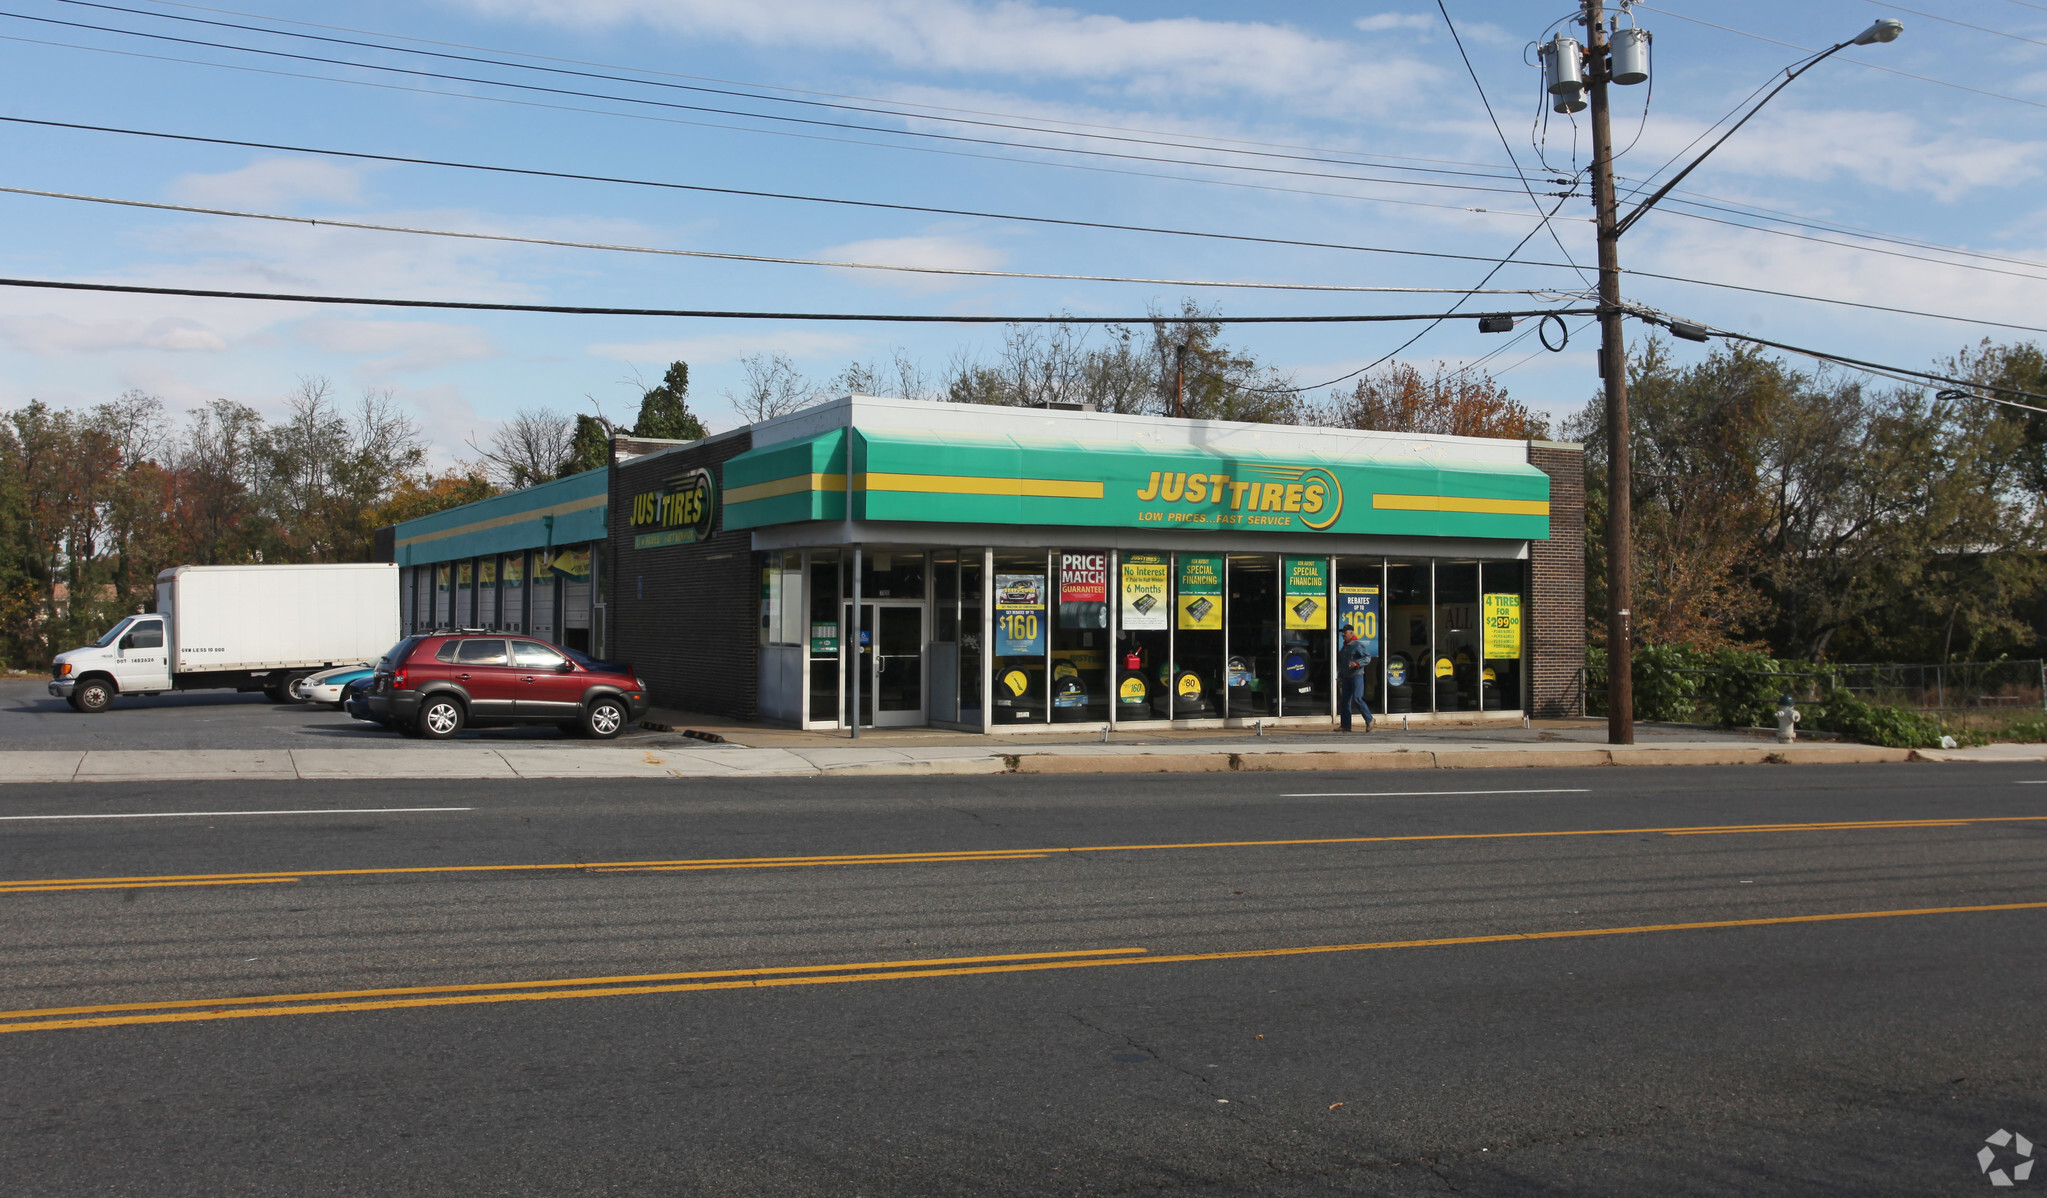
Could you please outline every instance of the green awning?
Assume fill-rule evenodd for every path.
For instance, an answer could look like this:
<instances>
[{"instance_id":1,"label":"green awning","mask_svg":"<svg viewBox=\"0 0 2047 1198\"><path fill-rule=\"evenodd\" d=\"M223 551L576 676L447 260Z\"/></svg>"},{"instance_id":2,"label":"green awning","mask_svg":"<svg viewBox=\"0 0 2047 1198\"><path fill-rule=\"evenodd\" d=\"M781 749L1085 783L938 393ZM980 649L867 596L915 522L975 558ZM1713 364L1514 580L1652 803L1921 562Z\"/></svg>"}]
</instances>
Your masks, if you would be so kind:
<instances>
[{"instance_id":1,"label":"green awning","mask_svg":"<svg viewBox=\"0 0 2047 1198\"><path fill-rule=\"evenodd\" d=\"M1531 540L1549 537L1549 478L1526 462L1491 462L1291 453L1227 452L1191 447L1010 437L895 429L852 429L852 517L866 521L1291 532ZM743 528L846 516L846 429L818 437L759 448L725 465L725 526Z\"/></svg>"}]
</instances>

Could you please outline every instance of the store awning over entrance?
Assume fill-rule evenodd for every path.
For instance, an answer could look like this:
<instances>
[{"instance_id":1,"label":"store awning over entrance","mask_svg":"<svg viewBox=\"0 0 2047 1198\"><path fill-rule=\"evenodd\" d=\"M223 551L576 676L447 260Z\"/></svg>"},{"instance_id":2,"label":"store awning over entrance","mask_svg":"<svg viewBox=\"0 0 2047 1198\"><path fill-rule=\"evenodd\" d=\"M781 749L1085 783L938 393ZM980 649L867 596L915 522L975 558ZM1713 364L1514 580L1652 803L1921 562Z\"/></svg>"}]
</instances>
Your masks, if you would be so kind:
<instances>
[{"instance_id":1,"label":"store awning over entrance","mask_svg":"<svg viewBox=\"0 0 2047 1198\"><path fill-rule=\"evenodd\" d=\"M1293 532L1535 540L1549 538L1549 477L1526 463L1231 452L1119 442L1060 441L895 429L838 429L816 437L757 448L724 464L724 526L735 529L848 517L868 521ZM848 489L848 442L854 459Z\"/></svg>"}]
</instances>

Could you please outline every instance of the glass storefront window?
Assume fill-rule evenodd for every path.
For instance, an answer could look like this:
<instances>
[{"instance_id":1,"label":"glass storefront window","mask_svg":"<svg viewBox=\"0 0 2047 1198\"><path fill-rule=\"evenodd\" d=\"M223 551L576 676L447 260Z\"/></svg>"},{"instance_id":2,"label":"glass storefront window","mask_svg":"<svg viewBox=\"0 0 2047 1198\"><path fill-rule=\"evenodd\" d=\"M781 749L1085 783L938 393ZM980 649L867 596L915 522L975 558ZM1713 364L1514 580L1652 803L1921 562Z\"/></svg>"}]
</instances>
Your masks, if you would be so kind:
<instances>
[{"instance_id":1,"label":"glass storefront window","mask_svg":"<svg viewBox=\"0 0 2047 1198\"><path fill-rule=\"evenodd\" d=\"M1393 710L1388 701L1386 686L1390 654L1384 564L1381 559L1344 557L1337 560L1336 577L1336 621L1339 628L1354 628L1374 661L1366 674L1365 699L1376 714L1383 715ZM1407 706L1401 709L1403 713L1412 711L1411 692Z\"/></svg>"},{"instance_id":2,"label":"glass storefront window","mask_svg":"<svg viewBox=\"0 0 2047 1198\"><path fill-rule=\"evenodd\" d=\"M1480 613L1479 564L1474 561L1440 561L1435 562L1436 588L1436 644L1433 668L1437 691L1437 710L1441 712L1474 711L1480 710Z\"/></svg>"},{"instance_id":3,"label":"glass storefront window","mask_svg":"<svg viewBox=\"0 0 2047 1198\"><path fill-rule=\"evenodd\" d=\"M1228 635L1228 655L1224 675L1227 692L1227 714L1240 719L1278 714L1279 627L1281 588L1276 558L1264 555L1230 555L1228 559L1228 602L1225 616Z\"/></svg>"},{"instance_id":4,"label":"glass storefront window","mask_svg":"<svg viewBox=\"0 0 2047 1198\"><path fill-rule=\"evenodd\" d=\"M1430 605L1432 562L1388 562L1387 570L1386 713L1397 714L1434 711L1431 666L1433 661L1432 612Z\"/></svg>"},{"instance_id":5,"label":"glass storefront window","mask_svg":"<svg viewBox=\"0 0 2047 1198\"><path fill-rule=\"evenodd\" d=\"M841 610L839 556L835 550L811 552L809 569L808 688L808 713L811 721L836 721L839 709L839 652Z\"/></svg>"},{"instance_id":6,"label":"glass storefront window","mask_svg":"<svg viewBox=\"0 0 2047 1198\"><path fill-rule=\"evenodd\" d=\"M1327 715L1331 709L1330 679L1334 609L1331 591L1330 558L1316 556L1281 558L1279 682L1280 689L1278 714L1285 716Z\"/></svg>"},{"instance_id":7,"label":"glass storefront window","mask_svg":"<svg viewBox=\"0 0 2047 1198\"><path fill-rule=\"evenodd\" d=\"M1172 613L1170 556L1165 554L1127 553L1120 555L1118 573L1118 621L1116 717L1120 722L1170 718L1170 691L1163 681L1168 668Z\"/></svg>"},{"instance_id":8,"label":"glass storefront window","mask_svg":"<svg viewBox=\"0 0 2047 1198\"><path fill-rule=\"evenodd\" d=\"M1109 556L1106 551L1080 550L1055 552L1052 559L1056 570L1056 611L1052 630L1050 696L1054 722L1107 721L1110 699L1109 662L1111 646L1108 641Z\"/></svg>"},{"instance_id":9,"label":"glass storefront window","mask_svg":"<svg viewBox=\"0 0 2047 1198\"><path fill-rule=\"evenodd\" d=\"M1482 596L1481 617L1484 628L1481 646L1484 655L1481 669L1483 702L1485 710L1518 710L1522 707L1521 662L1525 635L1524 628L1526 563L1519 561L1489 561L1481 564Z\"/></svg>"},{"instance_id":10,"label":"glass storefront window","mask_svg":"<svg viewBox=\"0 0 2047 1198\"><path fill-rule=\"evenodd\" d=\"M999 552L995 555L993 676L994 724L1049 723L1048 686L1048 606L1050 596L1047 554Z\"/></svg>"},{"instance_id":11,"label":"glass storefront window","mask_svg":"<svg viewBox=\"0 0 2047 1198\"><path fill-rule=\"evenodd\" d=\"M926 598L925 583L925 555L921 553L903 553L884 550L870 550L863 555L861 592L863 600L890 599L922 600Z\"/></svg>"},{"instance_id":12,"label":"glass storefront window","mask_svg":"<svg viewBox=\"0 0 2047 1198\"><path fill-rule=\"evenodd\" d=\"M959 557L959 647L958 706L960 722L976 726L983 724L983 624L985 584L983 550L961 550Z\"/></svg>"},{"instance_id":13,"label":"glass storefront window","mask_svg":"<svg viewBox=\"0 0 2047 1198\"><path fill-rule=\"evenodd\" d=\"M1159 680L1170 689L1173 717L1177 719L1208 718L1223 715L1225 698L1225 613L1227 560L1222 554L1174 554L1174 598L1173 661Z\"/></svg>"}]
</instances>

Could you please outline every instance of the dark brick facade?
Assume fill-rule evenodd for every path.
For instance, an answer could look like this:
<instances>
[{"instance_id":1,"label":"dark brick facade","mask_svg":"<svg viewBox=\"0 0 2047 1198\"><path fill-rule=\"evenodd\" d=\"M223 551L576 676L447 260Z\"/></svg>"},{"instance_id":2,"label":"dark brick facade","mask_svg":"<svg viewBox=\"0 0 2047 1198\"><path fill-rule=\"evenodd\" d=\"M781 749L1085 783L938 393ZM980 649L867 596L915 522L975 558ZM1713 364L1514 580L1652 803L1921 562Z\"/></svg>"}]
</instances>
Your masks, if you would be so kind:
<instances>
[{"instance_id":1,"label":"dark brick facade","mask_svg":"<svg viewBox=\"0 0 2047 1198\"><path fill-rule=\"evenodd\" d=\"M1531 666L1529 710L1537 718L1576 716L1580 710L1580 674L1585 652L1585 516L1584 455L1581 448L1534 441L1529 448L1529 462L1550 476L1550 540L1530 542L1530 636Z\"/></svg>"},{"instance_id":2,"label":"dark brick facade","mask_svg":"<svg viewBox=\"0 0 2047 1198\"><path fill-rule=\"evenodd\" d=\"M722 464L751 448L751 434L744 432L706 444L621 462L613 466L609 502L611 658L630 663L646 683L655 706L751 720L757 716L760 571L748 531L726 531L721 503L709 541L636 550L631 522L634 495L659 488L668 479L692 468L709 467L723 490Z\"/></svg>"}]
</instances>

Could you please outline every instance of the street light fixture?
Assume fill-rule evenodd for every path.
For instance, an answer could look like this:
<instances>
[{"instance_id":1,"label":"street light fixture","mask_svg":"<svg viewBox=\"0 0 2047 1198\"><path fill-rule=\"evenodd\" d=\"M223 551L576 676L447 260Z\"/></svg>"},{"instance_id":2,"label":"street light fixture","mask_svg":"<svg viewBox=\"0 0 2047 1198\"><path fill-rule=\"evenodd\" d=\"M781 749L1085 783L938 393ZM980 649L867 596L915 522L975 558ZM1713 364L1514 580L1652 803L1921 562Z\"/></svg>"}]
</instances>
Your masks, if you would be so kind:
<instances>
[{"instance_id":1,"label":"street light fixture","mask_svg":"<svg viewBox=\"0 0 2047 1198\"><path fill-rule=\"evenodd\" d=\"M1600 367L1604 383L1609 464L1608 497L1608 671L1609 743L1630 744L1634 742L1632 688L1632 567L1630 438L1618 243L1625 232L1793 80L1845 47L1894 42L1904 30L1901 20L1882 18L1851 39L1837 44L1788 68L1784 79L1702 153L1624 217L1618 216L1613 175L1608 84L1638 84L1648 79L1648 32L1606 24L1602 0L1583 0L1580 20L1588 34L1579 62L1564 61L1581 53L1575 39L1557 36L1543 47L1544 84L1559 112L1578 112L1588 92L1593 126L1593 189L1598 241L1601 344Z\"/></svg>"}]
</instances>

